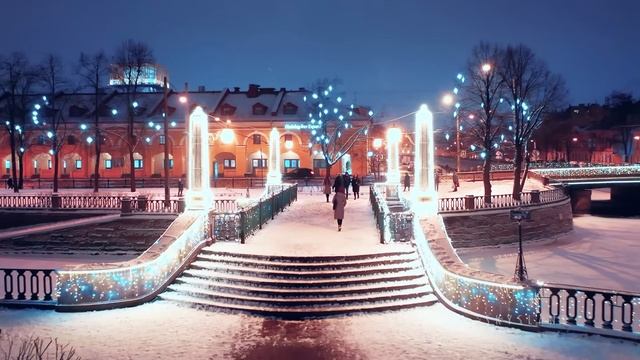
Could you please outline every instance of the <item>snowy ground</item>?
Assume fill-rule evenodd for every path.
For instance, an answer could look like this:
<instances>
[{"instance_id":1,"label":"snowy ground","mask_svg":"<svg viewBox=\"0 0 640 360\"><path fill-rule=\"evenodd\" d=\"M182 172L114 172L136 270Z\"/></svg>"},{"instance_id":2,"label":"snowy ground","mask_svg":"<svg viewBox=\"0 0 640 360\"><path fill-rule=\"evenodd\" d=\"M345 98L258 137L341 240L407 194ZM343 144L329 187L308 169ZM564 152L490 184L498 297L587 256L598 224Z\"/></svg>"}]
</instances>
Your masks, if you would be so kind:
<instances>
[{"instance_id":1,"label":"snowy ground","mask_svg":"<svg viewBox=\"0 0 640 360\"><path fill-rule=\"evenodd\" d=\"M528 272L530 278L551 282L629 291L640 292L640 282L637 277L640 272L640 238L638 234L640 219L634 218L607 218L587 215L574 218L574 230L550 242L524 245L525 259ZM458 252L462 260L474 268L506 275L513 275L517 254L517 246L502 246L502 247L470 249Z\"/></svg>"},{"instance_id":2,"label":"snowy ground","mask_svg":"<svg viewBox=\"0 0 640 360\"><path fill-rule=\"evenodd\" d=\"M56 337L63 342L71 343L85 359L375 359L512 359L516 358L537 359L639 359L640 344L590 336L550 332L532 333L510 328L499 327L471 320L455 314L438 304L430 307L383 313L376 313L302 321L284 321L247 315L211 312L182 307L162 301L131 308L83 313L61 313L37 310L12 310L0 309L0 327L4 333Z\"/></svg>"},{"instance_id":3,"label":"snowy ground","mask_svg":"<svg viewBox=\"0 0 640 360\"><path fill-rule=\"evenodd\" d=\"M337 224L333 217L332 202L327 202L324 194L316 193L299 193L297 201L265 225L252 236L247 239L246 244L223 242L217 243L212 247L216 250L274 255L338 255L359 254L412 249L407 245L384 245L379 243L379 237L372 211L367 190L359 199L354 200L352 195L345 208L345 216L341 232L337 232Z\"/></svg>"}]
</instances>

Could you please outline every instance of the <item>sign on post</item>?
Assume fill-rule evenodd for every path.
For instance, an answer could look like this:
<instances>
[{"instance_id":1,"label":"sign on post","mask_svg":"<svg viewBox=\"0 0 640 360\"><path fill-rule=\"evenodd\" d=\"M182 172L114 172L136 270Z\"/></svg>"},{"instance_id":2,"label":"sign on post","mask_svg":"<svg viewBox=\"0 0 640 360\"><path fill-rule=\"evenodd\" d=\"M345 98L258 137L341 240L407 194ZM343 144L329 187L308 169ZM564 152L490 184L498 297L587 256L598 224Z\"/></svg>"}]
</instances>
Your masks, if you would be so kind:
<instances>
[{"instance_id":1,"label":"sign on post","mask_svg":"<svg viewBox=\"0 0 640 360\"><path fill-rule=\"evenodd\" d=\"M515 209L510 211L510 216L511 220L521 221L524 220L529 220L530 218L530 211L526 210L519 209Z\"/></svg>"}]
</instances>

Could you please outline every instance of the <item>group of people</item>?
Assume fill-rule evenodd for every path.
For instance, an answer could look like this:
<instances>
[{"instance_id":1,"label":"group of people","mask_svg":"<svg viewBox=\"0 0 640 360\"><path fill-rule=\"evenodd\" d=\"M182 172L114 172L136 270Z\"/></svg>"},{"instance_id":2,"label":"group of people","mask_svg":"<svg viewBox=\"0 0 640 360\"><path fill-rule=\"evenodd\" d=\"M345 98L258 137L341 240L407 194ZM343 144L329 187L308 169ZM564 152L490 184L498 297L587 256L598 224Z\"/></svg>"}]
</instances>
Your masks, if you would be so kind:
<instances>
[{"instance_id":1,"label":"group of people","mask_svg":"<svg viewBox=\"0 0 640 360\"><path fill-rule=\"evenodd\" d=\"M459 182L459 178L457 173L454 169L452 172L452 187L453 185L452 191L455 193L460 185ZM404 175L403 184L404 188L403 191L407 191L410 190L411 182L410 176L408 172ZM439 171L435 171L434 178L435 183L434 186L436 191L438 191L440 180L440 175Z\"/></svg>"},{"instance_id":2,"label":"group of people","mask_svg":"<svg viewBox=\"0 0 640 360\"><path fill-rule=\"evenodd\" d=\"M324 193L326 197L326 201L329 202L329 198L333 190L335 192L332 201L334 213L334 219L337 220L338 227L338 231L341 231L345 211L344 211L349 195L349 187L351 187L354 198L354 200L359 198L360 194L360 186L361 180L357 175L351 176L346 172L344 174L336 176L332 184L329 178L326 176L323 183L324 187Z\"/></svg>"},{"instance_id":3,"label":"group of people","mask_svg":"<svg viewBox=\"0 0 640 360\"><path fill-rule=\"evenodd\" d=\"M21 181L19 185L16 181L15 183L11 177L8 177L6 181L6 188L9 189L14 189L15 187L19 187L17 188L22 189L22 186Z\"/></svg>"}]
</instances>

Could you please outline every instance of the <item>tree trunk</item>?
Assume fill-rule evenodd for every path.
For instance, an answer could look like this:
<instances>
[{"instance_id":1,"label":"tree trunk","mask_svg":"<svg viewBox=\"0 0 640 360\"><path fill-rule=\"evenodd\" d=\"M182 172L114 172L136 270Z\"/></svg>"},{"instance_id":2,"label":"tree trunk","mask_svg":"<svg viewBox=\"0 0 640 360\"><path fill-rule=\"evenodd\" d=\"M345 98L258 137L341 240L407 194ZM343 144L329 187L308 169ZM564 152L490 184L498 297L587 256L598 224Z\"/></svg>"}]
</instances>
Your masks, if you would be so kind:
<instances>
[{"instance_id":1,"label":"tree trunk","mask_svg":"<svg viewBox=\"0 0 640 360\"><path fill-rule=\"evenodd\" d=\"M15 193L19 193L19 187L17 182L18 180L17 174L16 153L16 147L15 138L13 132L9 131L10 141L11 155L12 161L11 159L12 171L12 175L14 186L13 188Z\"/></svg>"},{"instance_id":2,"label":"tree trunk","mask_svg":"<svg viewBox=\"0 0 640 360\"><path fill-rule=\"evenodd\" d=\"M329 179L330 181L331 177L330 175L331 169L331 165L327 162L325 174L325 179Z\"/></svg>"},{"instance_id":3,"label":"tree trunk","mask_svg":"<svg viewBox=\"0 0 640 360\"><path fill-rule=\"evenodd\" d=\"M492 190L490 174L491 168L491 157L488 153L484 160L483 169L483 173L484 195L484 201L487 205L491 203L491 198Z\"/></svg>"},{"instance_id":4,"label":"tree trunk","mask_svg":"<svg viewBox=\"0 0 640 360\"><path fill-rule=\"evenodd\" d=\"M131 182L130 191L135 193L136 189L135 175L134 160L134 155L133 157L134 152L132 147L129 147L130 170L130 178Z\"/></svg>"},{"instance_id":5,"label":"tree trunk","mask_svg":"<svg viewBox=\"0 0 640 360\"><path fill-rule=\"evenodd\" d=\"M58 191L58 187L59 167L59 152L56 150L54 150L54 155L53 153L54 159L54 168L53 189L53 193L57 193Z\"/></svg>"},{"instance_id":6,"label":"tree trunk","mask_svg":"<svg viewBox=\"0 0 640 360\"><path fill-rule=\"evenodd\" d=\"M512 194L513 199L520 200L521 196L520 197L521 189L520 184L522 167L523 155L522 150L522 145L515 145L514 172L514 178Z\"/></svg>"},{"instance_id":7,"label":"tree trunk","mask_svg":"<svg viewBox=\"0 0 640 360\"><path fill-rule=\"evenodd\" d=\"M99 174L100 154L101 150L100 141L100 136L99 130L96 130L95 149L96 153L96 157L94 167L94 187L93 192L95 193L99 192Z\"/></svg>"}]
</instances>

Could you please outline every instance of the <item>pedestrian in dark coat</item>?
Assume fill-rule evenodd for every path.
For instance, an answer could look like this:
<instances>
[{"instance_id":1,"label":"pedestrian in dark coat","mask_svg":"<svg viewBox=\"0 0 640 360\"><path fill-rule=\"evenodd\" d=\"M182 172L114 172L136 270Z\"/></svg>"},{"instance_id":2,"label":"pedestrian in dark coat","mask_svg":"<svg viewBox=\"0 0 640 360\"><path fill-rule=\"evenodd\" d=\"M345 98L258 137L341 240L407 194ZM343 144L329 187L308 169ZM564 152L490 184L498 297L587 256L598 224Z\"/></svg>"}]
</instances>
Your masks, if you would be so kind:
<instances>
[{"instance_id":1,"label":"pedestrian in dark coat","mask_svg":"<svg viewBox=\"0 0 640 360\"><path fill-rule=\"evenodd\" d=\"M329 195L330 197L332 187L331 182L328 176L327 175L324 179L323 184L323 191L326 197L326 201L328 204L329 200Z\"/></svg>"},{"instance_id":2,"label":"pedestrian in dark coat","mask_svg":"<svg viewBox=\"0 0 640 360\"><path fill-rule=\"evenodd\" d=\"M358 176L356 174L352 179L351 183L352 185L354 200L358 198L359 198L360 182L360 180Z\"/></svg>"},{"instance_id":3,"label":"pedestrian in dark coat","mask_svg":"<svg viewBox=\"0 0 640 360\"><path fill-rule=\"evenodd\" d=\"M339 175L341 174L337 175L334 181L333 188L335 192L345 192L344 178L343 175Z\"/></svg>"},{"instance_id":4,"label":"pedestrian in dark coat","mask_svg":"<svg viewBox=\"0 0 640 360\"><path fill-rule=\"evenodd\" d=\"M456 171L454 169L452 176L453 188L453 192L456 192L458 187L460 186L459 181L459 179Z\"/></svg>"},{"instance_id":5,"label":"pedestrian in dark coat","mask_svg":"<svg viewBox=\"0 0 640 360\"><path fill-rule=\"evenodd\" d=\"M178 183L178 195L179 197L183 195L183 192L184 186L182 178L179 178Z\"/></svg>"},{"instance_id":6,"label":"pedestrian in dark coat","mask_svg":"<svg viewBox=\"0 0 640 360\"><path fill-rule=\"evenodd\" d=\"M344 209L347 203L347 197L345 193L341 191L338 191L334 194L333 201L334 217L337 221L338 227L338 231L341 231L343 221L344 217Z\"/></svg>"},{"instance_id":7,"label":"pedestrian in dark coat","mask_svg":"<svg viewBox=\"0 0 640 360\"><path fill-rule=\"evenodd\" d=\"M345 193L348 198L349 195L349 187L351 184L351 178L347 171L345 172L343 176L344 178Z\"/></svg>"},{"instance_id":8,"label":"pedestrian in dark coat","mask_svg":"<svg viewBox=\"0 0 640 360\"><path fill-rule=\"evenodd\" d=\"M405 174L404 181L404 191L410 190L410 176L408 172Z\"/></svg>"},{"instance_id":9,"label":"pedestrian in dark coat","mask_svg":"<svg viewBox=\"0 0 640 360\"><path fill-rule=\"evenodd\" d=\"M11 177L7 179L7 185L8 189L13 189L13 181Z\"/></svg>"}]
</instances>

